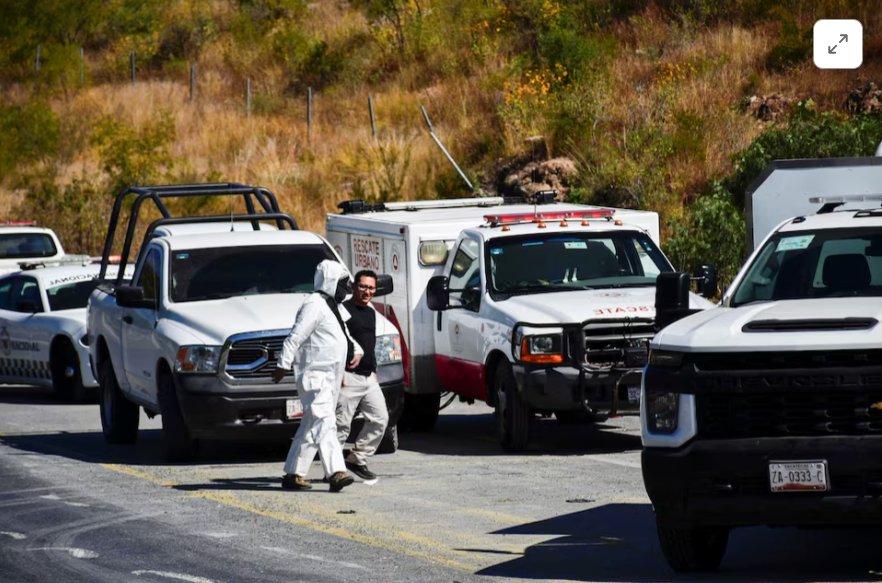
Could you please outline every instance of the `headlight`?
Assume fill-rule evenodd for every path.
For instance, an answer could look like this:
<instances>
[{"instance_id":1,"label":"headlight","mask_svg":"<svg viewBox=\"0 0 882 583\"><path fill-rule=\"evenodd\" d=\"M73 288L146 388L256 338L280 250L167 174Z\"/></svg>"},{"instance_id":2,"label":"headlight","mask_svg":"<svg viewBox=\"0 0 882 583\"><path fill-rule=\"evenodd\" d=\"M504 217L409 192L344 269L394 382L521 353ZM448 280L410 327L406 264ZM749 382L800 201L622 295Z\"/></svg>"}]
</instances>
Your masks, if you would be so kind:
<instances>
[{"instance_id":1,"label":"headlight","mask_svg":"<svg viewBox=\"0 0 882 583\"><path fill-rule=\"evenodd\" d=\"M680 367L682 363L684 355L683 353L652 349L649 354L649 363L651 366L666 367Z\"/></svg>"},{"instance_id":2,"label":"headlight","mask_svg":"<svg viewBox=\"0 0 882 583\"><path fill-rule=\"evenodd\" d=\"M181 373L213 373L217 371L221 350L221 346L183 346L178 350L175 366L175 371Z\"/></svg>"},{"instance_id":3,"label":"headlight","mask_svg":"<svg viewBox=\"0 0 882 583\"><path fill-rule=\"evenodd\" d=\"M649 390L646 395L646 411L645 413L648 429L651 433L662 434L671 434L675 432L678 425L680 398L680 394L660 391L655 391Z\"/></svg>"},{"instance_id":4,"label":"headlight","mask_svg":"<svg viewBox=\"0 0 882 583\"><path fill-rule=\"evenodd\" d=\"M376 364L379 365L400 362L402 358L400 336L397 334L389 334L376 337L375 352L375 356Z\"/></svg>"},{"instance_id":5,"label":"headlight","mask_svg":"<svg viewBox=\"0 0 882 583\"><path fill-rule=\"evenodd\" d=\"M532 328L524 326L518 326L513 338L513 352L516 360L533 363L563 363L563 335L560 329L552 329L545 332L540 328Z\"/></svg>"}]
</instances>

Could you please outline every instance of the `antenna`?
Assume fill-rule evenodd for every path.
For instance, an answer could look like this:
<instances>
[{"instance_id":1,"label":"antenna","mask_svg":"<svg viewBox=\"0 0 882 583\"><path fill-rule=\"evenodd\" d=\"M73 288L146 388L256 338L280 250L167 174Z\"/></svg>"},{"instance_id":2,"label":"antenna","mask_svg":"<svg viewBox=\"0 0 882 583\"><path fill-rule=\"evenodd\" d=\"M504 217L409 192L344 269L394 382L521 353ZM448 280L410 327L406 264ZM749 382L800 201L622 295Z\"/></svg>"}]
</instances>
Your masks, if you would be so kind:
<instances>
[{"instance_id":1,"label":"antenna","mask_svg":"<svg viewBox=\"0 0 882 583\"><path fill-rule=\"evenodd\" d=\"M234 232L235 230L235 224L233 218L233 209L232 198L231 196L229 203L230 218L231 224L231 231L229 232Z\"/></svg>"},{"instance_id":2,"label":"antenna","mask_svg":"<svg viewBox=\"0 0 882 583\"><path fill-rule=\"evenodd\" d=\"M466 183L471 191L475 191L474 187L449 153L438 138L435 133L424 106L421 105L420 108L430 131L431 136L435 142L458 172L461 177Z\"/></svg>"}]
</instances>

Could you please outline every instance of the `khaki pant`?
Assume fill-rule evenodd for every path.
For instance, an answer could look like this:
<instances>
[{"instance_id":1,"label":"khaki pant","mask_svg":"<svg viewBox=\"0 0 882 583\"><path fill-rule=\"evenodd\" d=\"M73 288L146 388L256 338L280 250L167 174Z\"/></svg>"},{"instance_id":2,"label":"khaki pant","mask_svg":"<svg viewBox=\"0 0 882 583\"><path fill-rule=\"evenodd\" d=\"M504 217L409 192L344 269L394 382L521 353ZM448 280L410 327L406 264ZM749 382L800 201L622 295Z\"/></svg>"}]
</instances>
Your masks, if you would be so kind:
<instances>
[{"instance_id":1,"label":"khaki pant","mask_svg":"<svg viewBox=\"0 0 882 583\"><path fill-rule=\"evenodd\" d=\"M365 377L347 372L338 396L336 414L338 440L342 446L349 436L352 420L358 410L362 411L365 421L364 426L358 437L349 457L349 459L359 465L365 465L367 459L375 453L382 439L389 421L389 416L383 394L375 374Z\"/></svg>"}]
</instances>

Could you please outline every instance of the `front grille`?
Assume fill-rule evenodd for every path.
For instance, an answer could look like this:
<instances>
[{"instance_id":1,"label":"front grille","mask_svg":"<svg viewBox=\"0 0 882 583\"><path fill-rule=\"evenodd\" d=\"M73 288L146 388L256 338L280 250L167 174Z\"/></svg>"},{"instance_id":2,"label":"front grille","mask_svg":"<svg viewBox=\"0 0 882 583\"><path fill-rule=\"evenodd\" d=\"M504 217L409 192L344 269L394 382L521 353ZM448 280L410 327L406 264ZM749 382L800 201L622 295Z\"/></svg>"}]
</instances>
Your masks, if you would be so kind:
<instances>
[{"instance_id":1,"label":"front grille","mask_svg":"<svg viewBox=\"0 0 882 583\"><path fill-rule=\"evenodd\" d=\"M751 392L747 393L723 392L700 392L695 395L699 436L711 438L730 438L882 434L882 408L882 388L862 389L833 389L815 389L802 392L786 391Z\"/></svg>"},{"instance_id":2,"label":"front grille","mask_svg":"<svg viewBox=\"0 0 882 583\"><path fill-rule=\"evenodd\" d=\"M594 322L583 326L585 355L584 362L594 367L606 368L613 367L624 367L633 368L645 366L649 342L653 337L655 332L651 322L625 322ZM578 346L579 334L575 334L571 341L574 348ZM579 359L574 349L571 355L578 363Z\"/></svg>"},{"instance_id":3,"label":"front grille","mask_svg":"<svg viewBox=\"0 0 882 583\"><path fill-rule=\"evenodd\" d=\"M697 371L762 371L792 369L820 369L836 367L850 368L855 367L882 366L882 350L865 350L859 351L851 350L849 351L818 351L784 352L708 353L696 353L692 358Z\"/></svg>"},{"instance_id":4,"label":"front grille","mask_svg":"<svg viewBox=\"0 0 882 583\"><path fill-rule=\"evenodd\" d=\"M226 374L235 379L270 379L276 367L277 357L281 352L286 336L267 336L248 338L234 341L230 346L226 360Z\"/></svg>"}]
</instances>

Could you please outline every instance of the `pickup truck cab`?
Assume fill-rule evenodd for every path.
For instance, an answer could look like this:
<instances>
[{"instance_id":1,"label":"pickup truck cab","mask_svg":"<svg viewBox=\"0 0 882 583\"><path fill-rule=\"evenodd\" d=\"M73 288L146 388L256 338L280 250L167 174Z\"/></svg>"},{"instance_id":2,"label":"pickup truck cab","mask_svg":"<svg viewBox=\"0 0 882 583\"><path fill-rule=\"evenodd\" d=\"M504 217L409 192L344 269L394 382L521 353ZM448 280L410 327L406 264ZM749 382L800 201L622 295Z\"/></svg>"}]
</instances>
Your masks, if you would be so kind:
<instances>
[{"instance_id":1,"label":"pickup truck cab","mask_svg":"<svg viewBox=\"0 0 882 583\"><path fill-rule=\"evenodd\" d=\"M30 262L43 261L49 263L57 261L66 255L57 236L51 229L37 227L35 221L1 221L0 226L0 275L19 271L21 262ZM88 262L88 256L76 256Z\"/></svg>"},{"instance_id":2,"label":"pickup truck cab","mask_svg":"<svg viewBox=\"0 0 882 583\"><path fill-rule=\"evenodd\" d=\"M90 300L88 319L91 358L101 386L100 411L104 436L112 443L130 443L136 440L140 407L150 415L161 414L167 456L174 461L195 457L200 439L285 439L294 435L303 412L292 375L278 385L271 381L284 339L290 331L300 305L313 290L316 265L324 259L340 260L330 245L318 234L288 229L256 230L238 230L216 218L194 224L178 223L155 225L149 232L137 258L131 286L100 285ZM384 333L396 333L389 323Z\"/></svg>"}]
</instances>

